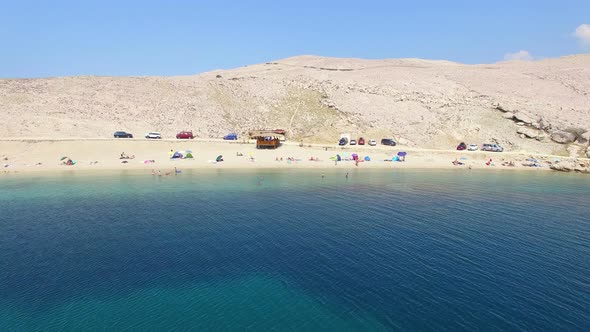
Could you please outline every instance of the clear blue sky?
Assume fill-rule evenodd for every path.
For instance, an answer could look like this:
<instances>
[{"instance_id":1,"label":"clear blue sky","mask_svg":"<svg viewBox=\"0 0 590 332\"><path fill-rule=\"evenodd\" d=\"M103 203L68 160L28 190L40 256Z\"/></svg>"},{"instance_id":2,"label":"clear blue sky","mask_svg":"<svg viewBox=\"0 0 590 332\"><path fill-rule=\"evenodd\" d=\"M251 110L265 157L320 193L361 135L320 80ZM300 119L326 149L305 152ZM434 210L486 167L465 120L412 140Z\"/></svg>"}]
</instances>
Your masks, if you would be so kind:
<instances>
[{"instance_id":1,"label":"clear blue sky","mask_svg":"<svg viewBox=\"0 0 590 332\"><path fill-rule=\"evenodd\" d=\"M35 77L77 75L188 75L220 68L225 69L303 54L310 54L339 57L388 58L408 57L451 60L466 63L489 63L502 60L505 54L525 50L539 58L587 52L572 34L579 25L590 22L590 0L482 1L423 0L409 1L313 1L309 0L289 1L122 1L58 1L0 0L0 77Z\"/></svg>"}]
</instances>

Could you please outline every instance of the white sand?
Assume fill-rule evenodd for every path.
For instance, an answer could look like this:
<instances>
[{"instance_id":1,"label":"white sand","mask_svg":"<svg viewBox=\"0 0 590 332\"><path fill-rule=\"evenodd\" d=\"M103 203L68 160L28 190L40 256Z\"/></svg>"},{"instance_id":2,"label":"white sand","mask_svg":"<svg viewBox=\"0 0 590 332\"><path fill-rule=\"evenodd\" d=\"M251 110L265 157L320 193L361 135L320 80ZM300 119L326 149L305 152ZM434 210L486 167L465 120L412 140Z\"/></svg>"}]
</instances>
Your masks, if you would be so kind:
<instances>
[{"instance_id":1,"label":"white sand","mask_svg":"<svg viewBox=\"0 0 590 332\"><path fill-rule=\"evenodd\" d=\"M128 169L169 172L175 167L179 169L278 168L340 168L344 169L361 168L380 168L401 169L436 168L519 169L548 170L547 163L541 168L522 167L522 162L531 155L512 153L499 153L476 151L433 150L398 147L376 146L349 146L342 148L335 145L317 145L300 147L296 144L287 143L275 150L256 150L254 143L241 143L210 140L163 140L127 139L63 139L61 140L0 140L0 151L1 163L10 165L1 169L5 173L68 170L124 170ZM330 158L338 154L342 156L358 153L360 157L370 156L371 162L360 162L357 167L353 161L343 161L336 164ZM191 150L195 159L170 160L170 149L175 150ZM389 160L400 151L408 152L405 162L384 161ZM547 162L565 158L555 156L535 155L534 157ZM66 156L77 162L72 166L63 165L59 159ZM122 152L136 157L124 163L119 158ZM511 160L516 163L516 167L502 167L501 162ZM465 162L465 166L453 166L452 161L456 159ZM223 155L224 161L219 163L213 162L218 155ZM493 159L493 166L486 166L485 161ZM310 157L317 158L321 161L309 161ZM155 160L155 163L145 163L144 160ZM290 157L297 161L288 161ZM244 156L236 156L238 152ZM282 161L275 160L282 157Z\"/></svg>"}]
</instances>

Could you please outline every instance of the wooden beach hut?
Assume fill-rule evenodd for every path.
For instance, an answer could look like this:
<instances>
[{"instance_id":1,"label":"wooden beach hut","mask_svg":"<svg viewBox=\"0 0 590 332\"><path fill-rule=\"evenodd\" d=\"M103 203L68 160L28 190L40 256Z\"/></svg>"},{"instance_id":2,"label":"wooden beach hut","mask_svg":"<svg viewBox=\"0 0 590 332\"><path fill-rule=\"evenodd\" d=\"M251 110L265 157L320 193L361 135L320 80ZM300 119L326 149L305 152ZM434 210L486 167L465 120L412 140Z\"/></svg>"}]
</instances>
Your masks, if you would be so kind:
<instances>
[{"instance_id":1,"label":"wooden beach hut","mask_svg":"<svg viewBox=\"0 0 590 332\"><path fill-rule=\"evenodd\" d=\"M281 141L285 140L284 134L279 134L274 131L270 130L257 130L249 132L250 139L256 139L256 149L276 149L281 145Z\"/></svg>"}]
</instances>

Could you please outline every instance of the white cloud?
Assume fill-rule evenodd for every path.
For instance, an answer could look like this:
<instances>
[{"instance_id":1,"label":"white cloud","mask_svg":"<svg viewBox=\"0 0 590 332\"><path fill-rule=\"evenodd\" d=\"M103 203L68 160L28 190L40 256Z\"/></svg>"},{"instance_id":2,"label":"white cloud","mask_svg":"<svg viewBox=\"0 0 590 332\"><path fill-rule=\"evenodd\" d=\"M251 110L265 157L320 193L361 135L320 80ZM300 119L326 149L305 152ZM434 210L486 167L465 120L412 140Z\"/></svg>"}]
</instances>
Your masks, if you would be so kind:
<instances>
[{"instance_id":1,"label":"white cloud","mask_svg":"<svg viewBox=\"0 0 590 332\"><path fill-rule=\"evenodd\" d=\"M530 61L534 60L534 58L529 52L524 50L520 50L520 51L513 53L508 53L504 55L504 60L511 61L511 60Z\"/></svg>"},{"instance_id":2,"label":"white cloud","mask_svg":"<svg viewBox=\"0 0 590 332\"><path fill-rule=\"evenodd\" d=\"M590 25L588 24L582 24L575 30L574 35L582 44L590 44Z\"/></svg>"}]
</instances>

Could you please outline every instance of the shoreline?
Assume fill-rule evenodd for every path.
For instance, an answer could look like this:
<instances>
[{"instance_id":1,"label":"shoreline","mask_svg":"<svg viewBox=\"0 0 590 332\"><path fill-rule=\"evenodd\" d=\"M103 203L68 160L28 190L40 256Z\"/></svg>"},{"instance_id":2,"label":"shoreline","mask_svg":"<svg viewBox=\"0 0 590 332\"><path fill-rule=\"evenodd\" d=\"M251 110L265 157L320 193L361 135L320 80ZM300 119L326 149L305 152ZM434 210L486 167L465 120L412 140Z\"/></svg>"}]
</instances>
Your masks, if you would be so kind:
<instances>
[{"instance_id":1,"label":"shoreline","mask_svg":"<svg viewBox=\"0 0 590 332\"><path fill-rule=\"evenodd\" d=\"M1 174L53 172L90 170L97 171L153 170L170 171L175 167L180 170L219 169L340 169L344 170L359 169L384 169L399 170L404 169L427 170L452 169L541 171L550 171L549 165L556 162L587 159L519 152L500 152L441 150L402 147L368 146L349 146L343 147L327 144L306 144L302 146L294 142L287 142L275 150L257 150L253 143L235 142L212 139L175 140L75 139L0 139ZM194 158L190 159L170 160L170 154L177 151L190 151ZM388 161L400 151L407 152L406 162ZM540 167L529 167L523 166L528 158L537 159ZM356 152L361 160L367 155L371 161L360 161L357 166L350 158ZM74 160L76 165L66 166L59 160L64 157ZM133 159L120 159L121 152L134 157ZM338 153L343 160L337 163L333 160ZM214 162L218 155L223 155L223 162ZM514 167L501 165L510 161L514 162ZM458 167L451 163L456 160L464 164ZM492 158L491 166L485 165ZM319 160L310 161L312 157Z\"/></svg>"}]
</instances>

